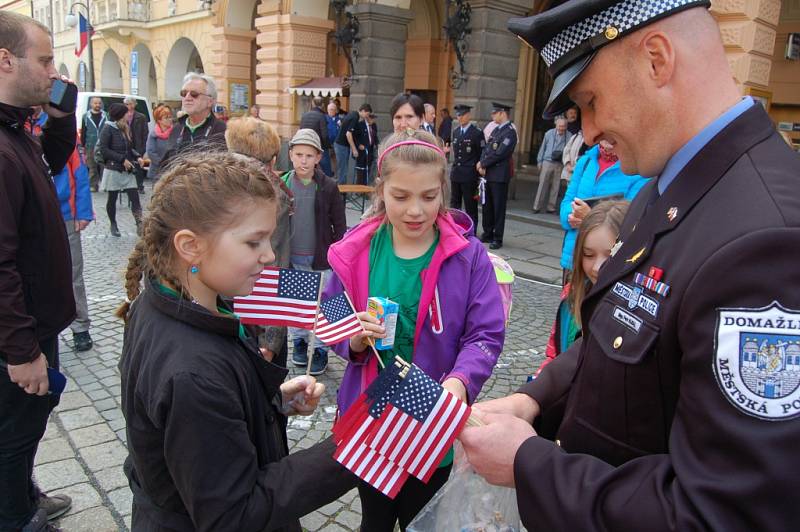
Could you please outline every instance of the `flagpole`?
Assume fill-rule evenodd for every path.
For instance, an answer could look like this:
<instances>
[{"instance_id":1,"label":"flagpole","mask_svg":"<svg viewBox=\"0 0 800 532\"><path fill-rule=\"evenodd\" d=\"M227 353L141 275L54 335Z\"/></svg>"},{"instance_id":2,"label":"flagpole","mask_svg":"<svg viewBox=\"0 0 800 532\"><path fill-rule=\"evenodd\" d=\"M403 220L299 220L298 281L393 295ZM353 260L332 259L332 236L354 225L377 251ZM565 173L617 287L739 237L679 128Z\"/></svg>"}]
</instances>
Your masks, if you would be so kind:
<instances>
[{"instance_id":1,"label":"flagpole","mask_svg":"<svg viewBox=\"0 0 800 532\"><path fill-rule=\"evenodd\" d=\"M376 348L374 341L374 339L370 337L366 337L366 341L371 348L377 359L381 369L385 369L385 365ZM345 288L343 292L351 308L355 311L355 308ZM366 331L360 318L359 319L356 311L356 316L362 328L366 333Z\"/></svg>"},{"instance_id":2,"label":"flagpole","mask_svg":"<svg viewBox=\"0 0 800 532\"><path fill-rule=\"evenodd\" d=\"M320 273L320 281L316 306L316 310L313 329L312 330L312 334L307 345L307 363L306 376L310 376L311 368L313 357L314 345L316 338L317 325L319 320L320 306L323 287L322 279L324 274Z\"/></svg>"}]
</instances>

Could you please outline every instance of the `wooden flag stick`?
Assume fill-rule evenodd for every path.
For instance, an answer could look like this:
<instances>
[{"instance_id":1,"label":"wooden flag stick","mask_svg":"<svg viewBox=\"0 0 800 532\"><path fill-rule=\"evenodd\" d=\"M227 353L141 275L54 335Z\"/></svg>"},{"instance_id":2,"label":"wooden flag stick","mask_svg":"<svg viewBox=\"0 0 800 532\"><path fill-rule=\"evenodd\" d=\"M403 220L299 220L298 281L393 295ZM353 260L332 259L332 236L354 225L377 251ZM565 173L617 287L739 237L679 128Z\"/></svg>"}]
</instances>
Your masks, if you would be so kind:
<instances>
[{"instance_id":1,"label":"wooden flag stick","mask_svg":"<svg viewBox=\"0 0 800 532\"><path fill-rule=\"evenodd\" d=\"M379 364L382 370L386 368L376 348L374 341L371 337L366 337L366 341L371 348L377 358ZM343 291L343 292L350 306L355 313L356 310L346 290ZM359 319L356 311L356 316L362 328L366 333L366 331L360 318Z\"/></svg>"},{"instance_id":2,"label":"wooden flag stick","mask_svg":"<svg viewBox=\"0 0 800 532\"><path fill-rule=\"evenodd\" d=\"M307 363L306 376L310 376L312 362L313 360L314 345L316 338L316 333L320 310L321 299L323 288L322 278L324 274L320 273L320 279L314 324L311 336L307 345Z\"/></svg>"}]
</instances>

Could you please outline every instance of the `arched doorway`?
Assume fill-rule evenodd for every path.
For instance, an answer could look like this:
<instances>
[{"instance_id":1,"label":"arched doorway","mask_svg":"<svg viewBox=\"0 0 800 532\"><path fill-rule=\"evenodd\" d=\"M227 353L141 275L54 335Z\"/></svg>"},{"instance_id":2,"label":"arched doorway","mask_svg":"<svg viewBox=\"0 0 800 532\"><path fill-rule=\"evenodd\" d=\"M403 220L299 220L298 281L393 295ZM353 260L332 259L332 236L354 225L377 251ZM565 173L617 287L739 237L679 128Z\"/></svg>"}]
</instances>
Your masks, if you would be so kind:
<instances>
[{"instance_id":1,"label":"arched doorway","mask_svg":"<svg viewBox=\"0 0 800 532\"><path fill-rule=\"evenodd\" d=\"M101 71L101 87L103 92L110 92L123 93L123 88L122 67L118 56L113 50L109 49L105 53L103 57Z\"/></svg>"},{"instance_id":2,"label":"arched doorway","mask_svg":"<svg viewBox=\"0 0 800 532\"><path fill-rule=\"evenodd\" d=\"M426 103L430 103L437 108L437 124L439 119L438 111L452 102L452 90L448 84L448 71L452 52L445 48L442 32L444 14L443 3L432 0L411 0L410 10L415 16L408 26L408 37L406 43L405 74L405 89L419 95Z\"/></svg>"},{"instance_id":3,"label":"arched doorway","mask_svg":"<svg viewBox=\"0 0 800 532\"><path fill-rule=\"evenodd\" d=\"M154 63L150 49L143 43L139 43L132 49L137 56L136 89L134 91L133 75L131 79L131 92L147 98L153 103L157 98L157 84Z\"/></svg>"},{"instance_id":4,"label":"arched doorway","mask_svg":"<svg viewBox=\"0 0 800 532\"><path fill-rule=\"evenodd\" d=\"M192 72L205 73L202 59L196 46L190 39L183 37L176 41L169 53L167 60L165 76L166 100L180 100L180 93L183 78L187 73Z\"/></svg>"}]
</instances>

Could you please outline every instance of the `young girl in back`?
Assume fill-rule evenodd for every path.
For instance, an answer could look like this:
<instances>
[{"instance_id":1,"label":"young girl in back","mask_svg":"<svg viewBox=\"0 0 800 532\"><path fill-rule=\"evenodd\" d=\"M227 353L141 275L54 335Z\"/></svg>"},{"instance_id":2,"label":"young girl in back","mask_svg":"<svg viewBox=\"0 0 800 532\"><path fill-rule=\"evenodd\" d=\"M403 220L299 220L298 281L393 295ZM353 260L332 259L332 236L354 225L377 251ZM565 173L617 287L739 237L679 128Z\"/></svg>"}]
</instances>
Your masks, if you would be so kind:
<instances>
[{"instance_id":1,"label":"young girl in back","mask_svg":"<svg viewBox=\"0 0 800 532\"><path fill-rule=\"evenodd\" d=\"M188 159L175 161L156 185L140 239L129 260L125 284L129 300L117 314L126 320L121 360L122 410L125 417L129 456L123 466L133 493L132 530L225 531L300 530L298 517L337 498L355 485L354 477L332 459L334 446L330 440L288 456L285 431L286 415L312 413L325 387L304 375L283 383L288 371L269 362L258 349L255 335L243 326L221 298L249 294L265 264L275 259L269 242L276 223L276 190L259 162L238 154L197 152ZM290 401L297 394L302 394L304 401Z\"/></svg>"},{"instance_id":2,"label":"young girl in back","mask_svg":"<svg viewBox=\"0 0 800 532\"><path fill-rule=\"evenodd\" d=\"M493 268L484 247L474 235L471 219L461 211L448 211L444 198L449 198L445 156L432 135L418 130L407 130L392 135L381 145L374 203L371 215L329 248L328 259L334 273L322 297L329 297L346 290L367 330L334 348L348 363L338 395L339 414L343 415L359 395L377 375L380 367L374 353L367 346L367 339L384 337L384 330L365 310L369 297L382 296L400 304L394 348L379 352L387 367L396 355L414 363L462 400L472 403L492 371L504 344L504 311ZM393 501L362 481L359 486L362 505L362 530L373 532L392 531L398 519L403 530L448 478L452 462L452 449L426 485L411 476Z\"/></svg>"},{"instance_id":3,"label":"young girl in back","mask_svg":"<svg viewBox=\"0 0 800 532\"><path fill-rule=\"evenodd\" d=\"M573 254L572 275L571 282L566 284L563 288L556 317L546 349L546 359L538 370L537 374L553 359L568 348L581 335L580 307L585 295L596 281L600 268L610 256L611 250L617 239L621 225L629 206L627 201L605 201L596 205L583 220L580 226Z\"/></svg>"}]
</instances>

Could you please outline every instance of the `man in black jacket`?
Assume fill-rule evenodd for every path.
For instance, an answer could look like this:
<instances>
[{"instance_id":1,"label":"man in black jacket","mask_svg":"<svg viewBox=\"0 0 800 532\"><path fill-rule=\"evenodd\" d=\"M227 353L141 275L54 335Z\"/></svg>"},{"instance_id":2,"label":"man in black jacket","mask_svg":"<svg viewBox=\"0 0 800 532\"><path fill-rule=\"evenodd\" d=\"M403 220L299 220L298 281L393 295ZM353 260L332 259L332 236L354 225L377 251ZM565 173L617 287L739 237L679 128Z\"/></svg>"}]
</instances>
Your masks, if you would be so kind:
<instances>
[{"instance_id":1,"label":"man in black jacket","mask_svg":"<svg viewBox=\"0 0 800 532\"><path fill-rule=\"evenodd\" d=\"M298 129L312 129L317 133L320 139L323 151L330 148L330 142L327 133L327 126L326 113L323 109L323 97L315 96L312 101L312 108L301 116L299 127ZM332 173L325 172L329 175Z\"/></svg>"},{"instance_id":2,"label":"man in black jacket","mask_svg":"<svg viewBox=\"0 0 800 532\"><path fill-rule=\"evenodd\" d=\"M800 158L786 146L763 108L749 97L743 98L732 77L718 28L705 0L676 0L668 2L576 0L527 19L511 19L510 28L540 51L556 81L544 114L548 119L568 108L570 98L580 106L586 143L593 145L603 140L613 143L624 173L656 177L634 198L607 263L580 308L583 338L549 364L536 379L511 396L475 407L487 413L485 426L464 431L462 438L471 464L493 483L515 486L523 525L544 530L741 530L780 531L796 529L800 514L795 494L798 483L800 427L800 276L795 250L800 246L800 197L797 193ZM530 423L535 420L544 437L537 437Z\"/></svg>"},{"instance_id":3,"label":"man in black jacket","mask_svg":"<svg viewBox=\"0 0 800 532\"><path fill-rule=\"evenodd\" d=\"M61 171L76 145L75 113L64 113L48 105L51 85L59 76L54 66L50 33L47 27L27 17L2 10L0 14L0 530L18 530L28 526L32 530L46 530L48 511L36 508L39 503L31 477L37 446L44 433L49 413L58 401L58 395L49 395L48 367L58 368L58 334L71 323L75 315L69 245L51 175ZM44 129L41 146L25 130L24 125L30 116L34 105L42 105L50 118ZM70 506L68 498L49 497L43 501L53 510L56 505L62 513Z\"/></svg>"},{"instance_id":4,"label":"man in black jacket","mask_svg":"<svg viewBox=\"0 0 800 532\"><path fill-rule=\"evenodd\" d=\"M216 119L212 112L217 96L216 83L212 77L204 74L188 73L184 78L181 92L182 104L182 110L186 113L173 128L169 138L169 148L162 159L161 168L167 168L169 159L186 151L215 149L222 150L226 149L225 135L226 125L223 121Z\"/></svg>"}]
</instances>

